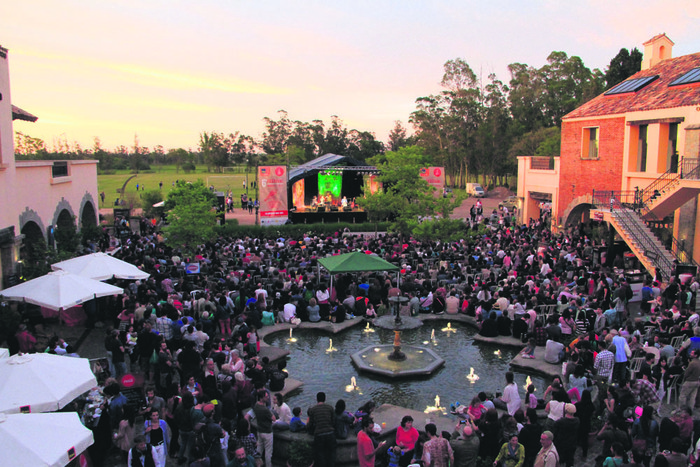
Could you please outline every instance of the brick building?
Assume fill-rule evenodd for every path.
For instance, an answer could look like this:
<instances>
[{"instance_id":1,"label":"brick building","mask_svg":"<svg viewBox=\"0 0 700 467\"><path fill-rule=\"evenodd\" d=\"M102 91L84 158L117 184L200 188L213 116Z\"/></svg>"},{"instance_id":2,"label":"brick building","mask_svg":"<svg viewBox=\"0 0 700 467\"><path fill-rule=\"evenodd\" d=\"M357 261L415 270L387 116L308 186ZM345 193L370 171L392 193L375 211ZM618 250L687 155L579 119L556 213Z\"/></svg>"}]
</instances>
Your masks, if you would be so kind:
<instances>
[{"instance_id":1,"label":"brick building","mask_svg":"<svg viewBox=\"0 0 700 467\"><path fill-rule=\"evenodd\" d=\"M593 199L593 192L607 191L629 206L637 199L643 203L637 203L633 209L644 222L658 221L672 224L674 237L681 241L696 260L700 258L700 236L694 236L698 226L697 209L700 181L696 180L700 155L700 53L672 58L673 42L663 33L644 43L644 57L641 70L623 82L574 110L562 119L561 152L555 167L545 167L533 157L519 158L518 195L523 199L523 215L525 220L538 215L537 203L550 197L552 204L552 225L555 230L589 219L593 208L601 205ZM612 222L617 231L619 226L612 219L604 218Z\"/></svg>"}]
</instances>

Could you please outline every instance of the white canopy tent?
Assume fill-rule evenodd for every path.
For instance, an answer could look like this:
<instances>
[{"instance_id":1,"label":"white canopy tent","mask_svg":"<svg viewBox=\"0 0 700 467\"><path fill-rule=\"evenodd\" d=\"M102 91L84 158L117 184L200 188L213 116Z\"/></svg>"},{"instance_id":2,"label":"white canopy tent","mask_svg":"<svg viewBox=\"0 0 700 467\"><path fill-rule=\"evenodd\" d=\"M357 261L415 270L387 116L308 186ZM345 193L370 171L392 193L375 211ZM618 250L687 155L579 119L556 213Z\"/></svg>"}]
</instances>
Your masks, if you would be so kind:
<instances>
[{"instance_id":1,"label":"white canopy tent","mask_svg":"<svg viewBox=\"0 0 700 467\"><path fill-rule=\"evenodd\" d=\"M100 281L107 280L112 278L138 280L139 279L147 279L150 275L131 264L119 259L113 257L105 253L100 252L77 257L51 265L53 270L64 270L80 276Z\"/></svg>"},{"instance_id":2,"label":"white canopy tent","mask_svg":"<svg viewBox=\"0 0 700 467\"><path fill-rule=\"evenodd\" d=\"M0 296L7 300L23 301L55 310L65 310L95 298L119 294L123 293L123 289L91 279L72 274L66 271L60 270L51 272L46 275L0 291Z\"/></svg>"},{"instance_id":3,"label":"white canopy tent","mask_svg":"<svg viewBox=\"0 0 700 467\"><path fill-rule=\"evenodd\" d=\"M73 412L60 413L24 414L0 415L0 467L34 467L38 466L63 467L93 444L93 436L91 431L82 424L77 413Z\"/></svg>"},{"instance_id":4,"label":"white canopy tent","mask_svg":"<svg viewBox=\"0 0 700 467\"><path fill-rule=\"evenodd\" d=\"M90 366L89 360L84 358L75 358L44 353L18 355L0 359L0 413L41 412L47 412L59 410L65 406L78 396L98 385Z\"/></svg>"}]
</instances>

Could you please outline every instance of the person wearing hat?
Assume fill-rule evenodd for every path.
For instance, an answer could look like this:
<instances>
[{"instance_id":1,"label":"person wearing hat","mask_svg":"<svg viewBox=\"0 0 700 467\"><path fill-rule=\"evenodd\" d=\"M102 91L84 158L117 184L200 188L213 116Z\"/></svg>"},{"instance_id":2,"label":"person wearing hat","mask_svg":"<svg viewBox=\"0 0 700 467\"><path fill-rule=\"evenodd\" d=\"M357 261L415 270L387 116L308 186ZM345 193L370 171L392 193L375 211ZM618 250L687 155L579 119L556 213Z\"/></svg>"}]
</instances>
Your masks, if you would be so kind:
<instances>
[{"instance_id":1,"label":"person wearing hat","mask_svg":"<svg viewBox=\"0 0 700 467\"><path fill-rule=\"evenodd\" d=\"M470 467L476 464L478 456L480 444L480 438L477 433L477 429L471 418L459 422L449 441L453 450L454 458L454 467Z\"/></svg>"},{"instance_id":2,"label":"person wearing hat","mask_svg":"<svg viewBox=\"0 0 700 467\"><path fill-rule=\"evenodd\" d=\"M554 436L551 431L544 431L539 439L542 446L535 459L534 467L558 467L559 463L559 454L553 442Z\"/></svg>"},{"instance_id":3,"label":"person wearing hat","mask_svg":"<svg viewBox=\"0 0 700 467\"><path fill-rule=\"evenodd\" d=\"M578 441L578 432L580 425L580 420L575 417L576 407L570 403L566 403L564 409L565 415L554 423L553 430L556 434L554 441L557 451L560 455L560 462L568 467L574 466L574 457Z\"/></svg>"}]
</instances>

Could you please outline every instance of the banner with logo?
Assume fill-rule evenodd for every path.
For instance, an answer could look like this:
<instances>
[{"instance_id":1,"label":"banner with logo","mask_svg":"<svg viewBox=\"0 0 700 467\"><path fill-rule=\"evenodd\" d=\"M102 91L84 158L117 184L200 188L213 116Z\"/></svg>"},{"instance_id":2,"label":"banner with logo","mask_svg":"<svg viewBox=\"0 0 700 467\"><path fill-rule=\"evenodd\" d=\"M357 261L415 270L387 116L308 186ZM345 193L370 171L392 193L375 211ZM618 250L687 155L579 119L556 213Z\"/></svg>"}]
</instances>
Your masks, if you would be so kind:
<instances>
[{"instance_id":1,"label":"banner with logo","mask_svg":"<svg viewBox=\"0 0 700 467\"><path fill-rule=\"evenodd\" d=\"M260 225L278 225L283 224L288 220L287 189L287 184L288 180L287 169L285 166L261 166L258 170L259 198L260 206Z\"/></svg>"},{"instance_id":2,"label":"banner with logo","mask_svg":"<svg viewBox=\"0 0 700 467\"><path fill-rule=\"evenodd\" d=\"M296 182L292 185L292 189L293 205L298 209L303 209L305 206L305 180L301 179Z\"/></svg>"},{"instance_id":3,"label":"banner with logo","mask_svg":"<svg viewBox=\"0 0 700 467\"><path fill-rule=\"evenodd\" d=\"M434 196L442 196L445 185L445 174L444 167L429 167L420 169L420 176L427 182L429 186L435 188L435 191L433 192Z\"/></svg>"},{"instance_id":4,"label":"banner with logo","mask_svg":"<svg viewBox=\"0 0 700 467\"><path fill-rule=\"evenodd\" d=\"M382 187L382 183L378 179L378 175L373 174L369 174L364 176L364 195L372 195L380 191Z\"/></svg>"}]
</instances>

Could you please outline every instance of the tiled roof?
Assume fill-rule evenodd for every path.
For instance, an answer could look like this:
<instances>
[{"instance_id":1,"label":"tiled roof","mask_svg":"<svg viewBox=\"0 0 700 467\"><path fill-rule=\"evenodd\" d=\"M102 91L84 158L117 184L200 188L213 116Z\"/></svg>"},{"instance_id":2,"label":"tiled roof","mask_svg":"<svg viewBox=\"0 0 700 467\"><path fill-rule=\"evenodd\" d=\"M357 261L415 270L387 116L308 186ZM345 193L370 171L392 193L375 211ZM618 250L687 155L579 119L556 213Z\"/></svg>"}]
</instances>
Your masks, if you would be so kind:
<instances>
[{"instance_id":1,"label":"tiled roof","mask_svg":"<svg viewBox=\"0 0 700 467\"><path fill-rule=\"evenodd\" d=\"M642 44L645 46L649 44L650 44L663 37L666 37L667 40L671 42L671 44L675 44L664 32L653 37L647 41Z\"/></svg>"},{"instance_id":2,"label":"tiled roof","mask_svg":"<svg viewBox=\"0 0 700 467\"><path fill-rule=\"evenodd\" d=\"M700 85L696 84L668 87L670 83L692 69L700 66L700 53L696 53L662 61L650 69L643 70L630 77L630 79L659 75L659 78L637 92L606 96L602 94L579 107L565 116L564 119L610 115L619 114L627 112L642 111L700 105Z\"/></svg>"}]
</instances>

